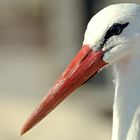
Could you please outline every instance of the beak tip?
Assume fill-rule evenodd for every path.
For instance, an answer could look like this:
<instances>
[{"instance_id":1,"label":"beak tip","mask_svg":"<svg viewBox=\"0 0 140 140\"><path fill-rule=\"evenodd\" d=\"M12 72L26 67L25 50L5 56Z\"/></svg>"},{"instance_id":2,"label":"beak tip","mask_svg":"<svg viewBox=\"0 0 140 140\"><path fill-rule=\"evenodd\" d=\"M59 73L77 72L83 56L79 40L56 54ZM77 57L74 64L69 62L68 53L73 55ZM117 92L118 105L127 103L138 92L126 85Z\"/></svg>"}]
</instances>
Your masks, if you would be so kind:
<instances>
[{"instance_id":1,"label":"beak tip","mask_svg":"<svg viewBox=\"0 0 140 140\"><path fill-rule=\"evenodd\" d=\"M27 127L22 127L21 131L20 129L20 134L18 135L22 136L29 130L25 128Z\"/></svg>"},{"instance_id":2,"label":"beak tip","mask_svg":"<svg viewBox=\"0 0 140 140\"><path fill-rule=\"evenodd\" d=\"M19 135L20 136L21 136L25 134L25 132L22 128Z\"/></svg>"},{"instance_id":3,"label":"beak tip","mask_svg":"<svg viewBox=\"0 0 140 140\"><path fill-rule=\"evenodd\" d=\"M18 135L22 136L28 131L29 131L31 127L30 127L25 123L22 128L21 127L20 134Z\"/></svg>"}]
</instances>

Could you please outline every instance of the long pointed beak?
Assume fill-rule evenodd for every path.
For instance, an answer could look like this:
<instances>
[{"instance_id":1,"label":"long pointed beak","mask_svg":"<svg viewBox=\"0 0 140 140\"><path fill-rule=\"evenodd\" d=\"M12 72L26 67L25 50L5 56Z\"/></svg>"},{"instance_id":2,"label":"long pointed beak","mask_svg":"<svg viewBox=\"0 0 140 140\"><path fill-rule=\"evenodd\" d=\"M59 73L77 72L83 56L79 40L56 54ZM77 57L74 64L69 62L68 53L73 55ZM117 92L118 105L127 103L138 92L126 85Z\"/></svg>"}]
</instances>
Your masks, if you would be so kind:
<instances>
[{"instance_id":1,"label":"long pointed beak","mask_svg":"<svg viewBox=\"0 0 140 140\"><path fill-rule=\"evenodd\" d=\"M21 130L21 135L28 131L30 129L38 123L48 114L62 101L73 91L84 83L92 76L96 74L101 68L107 64L102 59L102 57L104 53L102 50L98 51L94 51L88 46L90 45L83 45L81 49L74 59L72 61L70 64L58 79L55 84L52 88L39 104L27 120Z\"/></svg>"}]
</instances>

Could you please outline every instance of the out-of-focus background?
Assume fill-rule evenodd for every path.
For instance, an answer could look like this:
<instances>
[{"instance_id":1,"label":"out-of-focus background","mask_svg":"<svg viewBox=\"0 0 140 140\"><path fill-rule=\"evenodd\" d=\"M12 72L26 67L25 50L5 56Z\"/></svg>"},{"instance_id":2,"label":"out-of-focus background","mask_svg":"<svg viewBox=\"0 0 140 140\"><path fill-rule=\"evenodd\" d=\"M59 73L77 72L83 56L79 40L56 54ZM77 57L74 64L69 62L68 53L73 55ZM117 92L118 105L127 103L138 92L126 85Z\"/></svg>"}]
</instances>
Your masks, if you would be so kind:
<instances>
[{"instance_id":1,"label":"out-of-focus background","mask_svg":"<svg viewBox=\"0 0 140 140\"><path fill-rule=\"evenodd\" d=\"M56 140L107 140L111 139L112 110L113 96L114 91L112 81L111 70L106 69L93 79L77 90L62 103L45 119L38 125L25 135L22 137L19 136L20 129L22 125L37 104L53 84L59 75L68 64L79 49L82 44L84 32L86 28L87 23L92 16L93 15L104 7L111 4L123 2L128 2L128 0L103 0L58 0L60 1L52 0L21 0L23 1L15 0L0 0L0 140L43 140L47 139ZM140 3L138 0L130 1Z\"/></svg>"}]
</instances>

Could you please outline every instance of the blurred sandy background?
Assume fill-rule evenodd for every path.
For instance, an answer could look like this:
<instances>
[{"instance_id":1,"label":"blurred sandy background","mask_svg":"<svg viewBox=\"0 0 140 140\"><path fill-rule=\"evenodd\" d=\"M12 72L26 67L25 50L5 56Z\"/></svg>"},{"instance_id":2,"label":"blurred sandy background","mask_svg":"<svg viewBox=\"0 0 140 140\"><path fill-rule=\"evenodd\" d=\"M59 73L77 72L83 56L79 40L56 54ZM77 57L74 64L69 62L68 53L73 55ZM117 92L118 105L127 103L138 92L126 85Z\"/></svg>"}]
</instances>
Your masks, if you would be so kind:
<instances>
[{"instance_id":1,"label":"blurred sandy background","mask_svg":"<svg viewBox=\"0 0 140 140\"><path fill-rule=\"evenodd\" d=\"M34 108L51 87L58 76L65 68L81 46L86 25L92 15L104 7L113 3L128 2L128 0L123 0L121 1L117 0L113 1L109 0L61 0L57 1L53 0L9 0L0 0L0 140L109 140L111 137L111 121L112 115L113 91L112 77L110 73L111 71L106 70L77 90L62 103L46 118L38 125L25 135L21 137L19 135L20 129L22 125ZM138 0L132 1L131 2L138 2Z\"/></svg>"}]
</instances>

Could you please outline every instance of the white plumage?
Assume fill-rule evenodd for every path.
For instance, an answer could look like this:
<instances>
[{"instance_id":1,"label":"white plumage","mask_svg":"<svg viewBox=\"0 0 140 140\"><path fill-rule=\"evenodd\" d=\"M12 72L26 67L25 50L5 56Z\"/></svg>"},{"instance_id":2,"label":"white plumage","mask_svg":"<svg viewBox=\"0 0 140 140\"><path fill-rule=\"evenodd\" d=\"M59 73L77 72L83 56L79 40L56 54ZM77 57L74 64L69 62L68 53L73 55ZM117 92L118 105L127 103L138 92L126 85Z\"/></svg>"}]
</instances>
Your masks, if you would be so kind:
<instances>
[{"instance_id":1,"label":"white plumage","mask_svg":"<svg viewBox=\"0 0 140 140\"><path fill-rule=\"evenodd\" d=\"M111 47L111 50L106 52L103 57L104 61L114 65L114 69L116 77L115 82L116 86L115 91L115 95L113 109L113 123L112 140L140 140L140 6L136 4L119 4L115 5L112 5L102 10L93 17L89 23L85 36L84 43L89 43L92 48L92 45L94 50L100 43L109 27L114 23L122 23L129 22L129 24L120 35L111 37L104 46L104 50L105 50Z\"/></svg>"}]
</instances>

